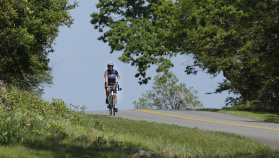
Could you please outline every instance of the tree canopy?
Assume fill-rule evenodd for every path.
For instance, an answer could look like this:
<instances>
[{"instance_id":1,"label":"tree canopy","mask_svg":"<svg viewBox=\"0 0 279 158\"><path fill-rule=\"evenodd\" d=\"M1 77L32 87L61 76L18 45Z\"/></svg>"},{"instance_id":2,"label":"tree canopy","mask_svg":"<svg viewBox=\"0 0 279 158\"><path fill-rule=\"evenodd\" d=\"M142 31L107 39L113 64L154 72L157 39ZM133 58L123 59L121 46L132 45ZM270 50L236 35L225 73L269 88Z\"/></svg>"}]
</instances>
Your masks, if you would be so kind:
<instances>
[{"instance_id":1,"label":"tree canopy","mask_svg":"<svg viewBox=\"0 0 279 158\"><path fill-rule=\"evenodd\" d=\"M237 103L242 103L246 101L278 102L278 94L279 72L276 65L279 58L278 51L278 32L279 6L277 1L268 0L263 2L246 0L242 1L230 1L226 0L220 1L205 1L201 3L194 1L181 1L180 5L181 9L178 17L176 23L183 24L188 29L184 29L179 26L174 29L175 32L182 32L188 37L180 44L188 49L188 53L194 53L195 65L201 68L211 74L216 75L222 72L226 79L219 87L216 91L216 93L228 90L241 96ZM194 70L188 67L187 72L190 73ZM189 14L188 8L194 8ZM186 16L189 20L185 20Z\"/></svg>"},{"instance_id":2,"label":"tree canopy","mask_svg":"<svg viewBox=\"0 0 279 158\"><path fill-rule=\"evenodd\" d=\"M179 81L178 79L173 73L169 72L169 73L165 75L161 75L159 74L155 76L153 85L151 90L146 91L146 93L143 93L141 98L139 98L138 102L134 101L135 108L138 109L154 109L152 108L161 109L173 109L178 110L192 108L201 108L203 107L202 103L198 100L197 91L192 88L194 87L187 88L185 84L183 83L178 83Z\"/></svg>"},{"instance_id":3,"label":"tree canopy","mask_svg":"<svg viewBox=\"0 0 279 158\"><path fill-rule=\"evenodd\" d=\"M34 0L1 0L0 3L0 80L8 84L12 84L25 89L30 90L39 88L39 86L45 83L49 84L52 83L52 77L50 73L50 67L48 66L49 60L47 56L49 53L54 51L52 47L54 40L57 36L59 31L58 27L64 25L70 26L73 21L69 13L69 10L74 8L77 4L69 4L67 0L46 0L42 1Z\"/></svg>"},{"instance_id":4,"label":"tree canopy","mask_svg":"<svg viewBox=\"0 0 279 158\"><path fill-rule=\"evenodd\" d=\"M138 72L135 77L143 76L143 83L147 83L146 71L150 65L155 64L158 72L167 72L169 68L173 66L169 59L177 54L191 54L195 64L186 66L185 70L187 74L197 74L196 68L201 68L204 72L209 73L215 76L221 73L226 78L219 86L214 93L219 93L226 90L239 95L240 97L230 101L235 104L244 103L247 101L258 101L272 104L276 106L279 102L279 70L277 65L279 58L278 50L279 46L279 39L278 34L279 30L279 2L275 0L258 1L246 0L241 1L219 0L204 1L196 0L178 0L174 2L169 0L99 0L97 7L101 11L97 13L93 13L91 22L95 28L102 32L104 27L107 30L99 39L110 44L111 52L118 51L123 51L121 61L130 63L138 68Z\"/></svg>"},{"instance_id":5,"label":"tree canopy","mask_svg":"<svg viewBox=\"0 0 279 158\"><path fill-rule=\"evenodd\" d=\"M152 4L157 4L159 0L100 0L96 6L100 9L100 12L91 14L92 18L91 22L94 26L95 29L99 29L100 32L103 32L103 28L111 28L98 38L104 42L109 42L109 46L111 47L111 53L115 51L125 51L120 58L120 60L126 63L131 63L132 66L138 66L138 72L135 76L140 78L140 83L147 83L150 78L146 75L146 71L150 66L155 64L158 65L157 70L159 72L167 72L168 68L173 66L169 59L173 54L169 53L169 49L166 48L165 41L166 34L170 33L170 32L155 26L156 15Z\"/></svg>"}]
</instances>

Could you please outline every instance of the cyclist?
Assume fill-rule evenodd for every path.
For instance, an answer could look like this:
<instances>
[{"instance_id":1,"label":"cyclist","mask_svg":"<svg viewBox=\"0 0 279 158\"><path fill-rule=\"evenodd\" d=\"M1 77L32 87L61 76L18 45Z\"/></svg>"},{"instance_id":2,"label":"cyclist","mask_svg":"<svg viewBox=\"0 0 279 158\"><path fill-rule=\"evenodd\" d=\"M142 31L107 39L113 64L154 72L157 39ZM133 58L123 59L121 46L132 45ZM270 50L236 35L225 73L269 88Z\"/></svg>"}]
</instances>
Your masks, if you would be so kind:
<instances>
[{"instance_id":1,"label":"cyclist","mask_svg":"<svg viewBox=\"0 0 279 158\"><path fill-rule=\"evenodd\" d=\"M117 70L112 68L114 67L114 63L110 61L107 64L107 68L108 68L105 72L104 74L106 87L108 86L112 86L117 85L120 78L120 76ZM113 90L113 92L115 100L115 112L117 112L118 111L117 106L117 92L116 88L110 89L111 88L106 88L106 104L108 104L108 97L110 93L110 90ZM109 104L108 107L109 109Z\"/></svg>"}]
</instances>

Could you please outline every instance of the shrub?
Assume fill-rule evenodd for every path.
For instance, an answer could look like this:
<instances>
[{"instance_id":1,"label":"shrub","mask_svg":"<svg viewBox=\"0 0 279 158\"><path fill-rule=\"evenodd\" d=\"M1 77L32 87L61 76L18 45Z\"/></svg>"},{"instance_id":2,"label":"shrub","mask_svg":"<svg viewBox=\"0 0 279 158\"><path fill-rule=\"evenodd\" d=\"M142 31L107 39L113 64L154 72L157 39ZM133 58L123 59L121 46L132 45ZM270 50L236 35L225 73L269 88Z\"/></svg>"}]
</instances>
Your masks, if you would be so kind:
<instances>
[{"instance_id":1,"label":"shrub","mask_svg":"<svg viewBox=\"0 0 279 158\"><path fill-rule=\"evenodd\" d=\"M81 114L77 111L78 107L77 105L74 110L70 110L62 100L58 99L53 99L53 102L46 101L39 97L31 95L25 92L20 91L15 88L13 88L7 92L1 90L0 92L0 144L9 144L18 143L22 144L22 143L30 141L34 141L37 139L48 139L56 141L60 141L66 138L70 135L73 135L73 125L78 123L81 118Z\"/></svg>"}]
</instances>

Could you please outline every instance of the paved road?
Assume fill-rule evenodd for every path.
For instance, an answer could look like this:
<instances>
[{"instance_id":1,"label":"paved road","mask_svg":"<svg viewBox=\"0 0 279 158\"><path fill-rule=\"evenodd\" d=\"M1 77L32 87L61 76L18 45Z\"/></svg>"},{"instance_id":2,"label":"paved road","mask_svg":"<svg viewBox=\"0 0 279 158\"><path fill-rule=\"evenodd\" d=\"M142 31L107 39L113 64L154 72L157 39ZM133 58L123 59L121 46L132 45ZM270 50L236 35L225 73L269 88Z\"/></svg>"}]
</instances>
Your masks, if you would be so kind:
<instances>
[{"instance_id":1,"label":"paved road","mask_svg":"<svg viewBox=\"0 0 279 158\"><path fill-rule=\"evenodd\" d=\"M279 124L269 123L262 122L245 118L216 112L198 111L183 111L161 110L122 110L117 113L115 117L120 117L135 120L140 120L152 122L157 122L169 124L175 124L181 126L189 127L193 128L196 127L203 130L216 131L226 132L235 134L240 135L251 138L261 143L269 145L275 149L279 150ZM104 111L87 111L86 114L91 114L108 115L108 110Z\"/></svg>"}]
</instances>

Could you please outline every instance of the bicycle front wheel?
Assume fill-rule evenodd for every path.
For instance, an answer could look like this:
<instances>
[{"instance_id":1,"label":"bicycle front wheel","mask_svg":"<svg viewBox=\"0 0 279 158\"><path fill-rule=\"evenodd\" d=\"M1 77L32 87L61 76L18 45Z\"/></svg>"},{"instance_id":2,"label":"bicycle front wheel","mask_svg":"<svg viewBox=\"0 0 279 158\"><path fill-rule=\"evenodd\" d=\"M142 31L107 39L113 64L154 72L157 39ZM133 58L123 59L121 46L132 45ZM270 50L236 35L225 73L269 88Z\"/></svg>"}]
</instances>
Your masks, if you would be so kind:
<instances>
[{"instance_id":1,"label":"bicycle front wheel","mask_svg":"<svg viewBox=\"0 0 279 158\"><path fill-rule=\"evenodd\" d=\"M109 110L109 114L112 115L112 108L110 106Z\"/></svg>"},{"instance_id":2,"label":"bicycle front wheel","mask_svg":"<svg viewBox=\"0 0 279 158\"><path fill-rule=\"evenodd\" d=\"M113 96L110 95L109 98L109 114L112 115L113 111L113 100L114 100Z\"/></svg>"},{"instance_id":3,"label":"bicycle front wheel","mask_svg":"<svg viewBox=\"0 0 279 158\"><path fill-rule=\"evenodd\" d=\"M112 97L113 99L112 98L112 103L113 103L111 107L113 112L113 116L115 116L115 104L114 97Z\"/></svg>"}]
</instances>

